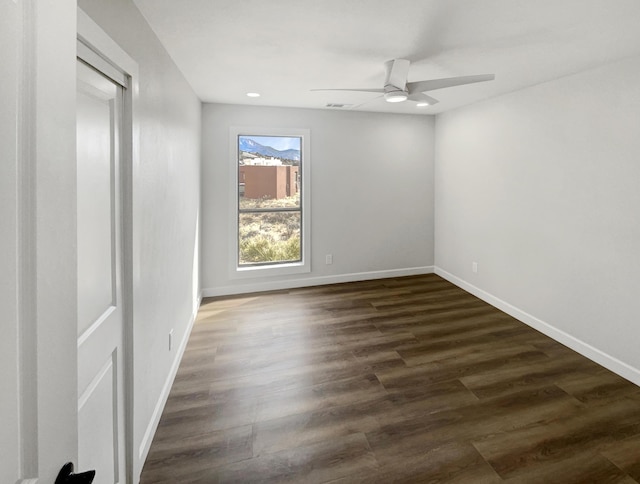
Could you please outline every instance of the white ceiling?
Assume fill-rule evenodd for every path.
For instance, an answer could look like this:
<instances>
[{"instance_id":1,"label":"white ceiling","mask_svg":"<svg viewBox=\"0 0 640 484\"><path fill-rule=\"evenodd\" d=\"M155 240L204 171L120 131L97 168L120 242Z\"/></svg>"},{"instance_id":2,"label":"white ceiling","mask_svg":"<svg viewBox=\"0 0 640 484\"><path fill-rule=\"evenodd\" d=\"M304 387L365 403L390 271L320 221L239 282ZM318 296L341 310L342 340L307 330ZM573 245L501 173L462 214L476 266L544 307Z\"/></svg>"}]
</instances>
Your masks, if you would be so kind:
<instances>
[{"instance_id":1,"label":"white ceiling","mask_svg":"<svg viewBox=\"0 0 640 484\"><path fill-rule=\"evenodd\" d=\"M558 78L626 57L640 55L640 1L632 0L134 0L198 96L205 102L317 108L325 108L327 103L348 103L363 111L433 114ZM373 93L309 92L315 88L381 88L384 81L384 62L396 58L411 59L409 81L464 75L495 73L496 81L431 91L430 95L440 100L438 105L417 109L414 102L388 103ZM249 99L246 92L260 92L261 98Z\"/></svg>"}]
</instances>

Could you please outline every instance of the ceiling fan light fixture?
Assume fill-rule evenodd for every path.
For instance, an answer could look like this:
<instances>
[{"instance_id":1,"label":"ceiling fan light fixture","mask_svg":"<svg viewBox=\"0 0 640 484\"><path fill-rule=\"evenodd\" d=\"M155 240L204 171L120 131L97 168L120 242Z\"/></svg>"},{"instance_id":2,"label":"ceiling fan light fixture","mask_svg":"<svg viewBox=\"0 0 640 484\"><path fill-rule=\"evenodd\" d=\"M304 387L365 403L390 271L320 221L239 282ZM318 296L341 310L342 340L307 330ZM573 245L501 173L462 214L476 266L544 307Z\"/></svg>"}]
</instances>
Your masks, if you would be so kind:
<instances>
[{"instance_id":1,"label":"ceiling fan light fixture","mask_svg":"<svg viewBox=\"0 0 640 484\"><path fill-rule=\"evenodd\" d=\"M408 97L407 93L403 91L390 91L392 92L388 92L384 93L384 97L387 102L393 103L407 101Z\"/></svg>"}]
</instances>

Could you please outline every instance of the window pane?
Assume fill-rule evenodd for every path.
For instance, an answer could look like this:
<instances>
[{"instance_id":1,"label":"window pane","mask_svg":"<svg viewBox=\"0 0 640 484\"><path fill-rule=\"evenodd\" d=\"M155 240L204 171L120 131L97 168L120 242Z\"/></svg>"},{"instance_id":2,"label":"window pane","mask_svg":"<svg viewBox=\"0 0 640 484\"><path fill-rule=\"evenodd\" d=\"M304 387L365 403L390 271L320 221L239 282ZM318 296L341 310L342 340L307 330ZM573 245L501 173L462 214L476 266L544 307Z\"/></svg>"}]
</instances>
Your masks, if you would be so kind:
<instances>
[{"instance_id":1,"label":"window pane","mask_svg":"<svg viewBox=\"0 0 640 484\"><path fill-rule=\"evenodd\" d=\"M301 157L301 138L288 136L252 136L240 135L238 139L238 185L239 208L267 208L300 207Z\"/></svg>"},{"instance_id":2,"label":"window pane","mask_svg":"<svg viewBox=\"0 0 640 484\"><path fill-rule=\"evenodd\" d=\"M240 213L239 218L239 265L247 265L265 263L296 262L301 260L301 212L265 212L263 213Z\"/></svg>"}]
</instances>

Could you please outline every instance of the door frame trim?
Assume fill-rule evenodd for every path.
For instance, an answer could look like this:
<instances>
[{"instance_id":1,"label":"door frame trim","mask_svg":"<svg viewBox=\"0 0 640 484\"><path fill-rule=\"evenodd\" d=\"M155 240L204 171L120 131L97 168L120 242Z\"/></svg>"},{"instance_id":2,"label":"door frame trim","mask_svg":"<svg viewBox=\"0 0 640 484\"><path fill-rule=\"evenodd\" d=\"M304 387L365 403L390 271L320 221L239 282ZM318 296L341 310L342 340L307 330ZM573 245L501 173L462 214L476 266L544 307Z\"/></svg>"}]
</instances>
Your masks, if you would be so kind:
<instances>
[{"instance_id":1,"label":"door frame trim","mask_svg":"<svg viewBox=\"0 0 640 484\"><path fill-rule=\"evenodd\" d=\"M139 77L138 64L97 24L79 7L77 13L77 40L112 69L123 74L127 84L124 90L122 129L121 189L122 237L123 242L122 253L122 286L123 308L123 337L125 441L125 466L127 482L135 482L134 476L139 473L139 464L135 462L134 441L134 362L133 297L135 262L134 241L133 181L139 169L139 128L135 111L139 87Z\"/></svg>"},{"instance_id":2,"label":"door frame trim","mask_svg":"<svg viewBox=\"0 0 640 484\"><path fill-rule=\"evenodd\" d=\"M37 116L37 88L35 79L37 70L37 7L34 0L27 0L22 3L21 15L22 40L19 44L19 62L17 151L18 167L17 179L18 185L17 213L18 223L17 243L18 279L18 352L20 431L20 471L23 483L36 483L39 472L38 383L38 326L37 309L34 303L37 299L37 243L36 239L38 222L37 217L37 138L36 134Z\"/></svg>"}]
</instances>

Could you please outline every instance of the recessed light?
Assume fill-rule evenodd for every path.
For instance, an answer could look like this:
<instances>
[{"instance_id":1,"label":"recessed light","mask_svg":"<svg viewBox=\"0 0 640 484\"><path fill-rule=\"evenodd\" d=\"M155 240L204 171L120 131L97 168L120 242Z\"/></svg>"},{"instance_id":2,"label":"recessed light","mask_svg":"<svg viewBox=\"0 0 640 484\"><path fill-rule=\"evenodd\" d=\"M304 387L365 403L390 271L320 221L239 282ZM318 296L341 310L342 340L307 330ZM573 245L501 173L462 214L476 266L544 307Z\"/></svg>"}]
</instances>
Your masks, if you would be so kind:
<instances>
[{"instance_id":1,"label":"recessed light","mask_svg":"<svg viewBox=\"0 0 640 484\"><path fill-rule=\"evenodd\" d=\"M425 102L420 102L416 104L416 107L428 107L429 105L429 103Z\"/></svg>"},{"instance_id":2,"label":"recessed light","mask_svg":"<svg viewBox=\"0 0 640 484\"><path fill-rule=\"evenodd\" d=\"M250 92L246 94L249 97L255 98L260 97L260 94L255 92Z\"/></svg>"}]
</instances>

